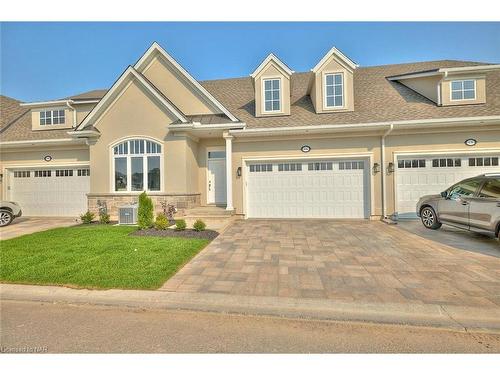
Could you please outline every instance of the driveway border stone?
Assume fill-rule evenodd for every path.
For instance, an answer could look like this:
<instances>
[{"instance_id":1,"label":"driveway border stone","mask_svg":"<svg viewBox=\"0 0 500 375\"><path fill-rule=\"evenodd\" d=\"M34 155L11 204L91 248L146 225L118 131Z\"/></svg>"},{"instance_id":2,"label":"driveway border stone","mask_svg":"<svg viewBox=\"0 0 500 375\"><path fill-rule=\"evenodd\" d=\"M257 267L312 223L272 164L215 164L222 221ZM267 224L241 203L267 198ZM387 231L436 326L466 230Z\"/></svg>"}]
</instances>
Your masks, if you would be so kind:
<instances>
[{"instance_id":1,"label":"driveway border stone","mask_svg":"<svg viewBox=\"0 0 500 375\"><path fill-rule=\"evenodd\" d=\"M500 332L500 314L498 309L446 306L435 304L406 304L343 302L321 299L245 296L240 296L212 293L192 293L112 289L104 290L73 289L64 287L9 284L0 284L0 300L33 301L38 302L103 305L133 308L158 309L174 309L252 315L261 315L323 320L348 321L358 321L376 323L438 327L466 331L474 330Z\"/></svg>"}]
</instances>

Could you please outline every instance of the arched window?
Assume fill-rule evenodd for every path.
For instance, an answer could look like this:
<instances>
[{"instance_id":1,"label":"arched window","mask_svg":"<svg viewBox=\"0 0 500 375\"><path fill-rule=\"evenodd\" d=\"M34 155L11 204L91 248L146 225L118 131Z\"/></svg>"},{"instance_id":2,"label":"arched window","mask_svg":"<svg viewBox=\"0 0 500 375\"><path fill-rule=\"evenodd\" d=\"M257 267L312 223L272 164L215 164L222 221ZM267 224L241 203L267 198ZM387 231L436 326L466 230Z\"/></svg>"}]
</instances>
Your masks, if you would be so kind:
<instances>
[{"instance_id":1,"label":"arched window","mask_svg":"<svg viewBox=\"0 0 500 375\"><path fill-rule=\"evenodd\" d=\"M114 183L114 191L161 191L162 146L154 141L143 139L132 139L123 142L113 147Z\"/></svg>"}]
</instances>

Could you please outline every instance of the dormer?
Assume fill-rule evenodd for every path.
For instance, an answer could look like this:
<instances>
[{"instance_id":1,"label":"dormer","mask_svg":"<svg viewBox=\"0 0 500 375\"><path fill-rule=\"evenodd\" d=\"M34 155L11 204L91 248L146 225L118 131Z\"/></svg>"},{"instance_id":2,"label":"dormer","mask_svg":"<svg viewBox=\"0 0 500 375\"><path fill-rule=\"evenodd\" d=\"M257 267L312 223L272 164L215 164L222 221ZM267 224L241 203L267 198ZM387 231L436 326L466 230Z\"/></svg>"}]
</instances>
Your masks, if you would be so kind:
<instances>
[{"instance_id":1,"label":"dormer","mask_svg":"<svg viewBox=\"0 0 500 375\"><path fill-rule=\"evenodd\" d=\"M290 82L293 71L272 53L267 56L251 75L254 87L255 107L255 117L261 117L290 115L290 104L291 86Z\"/></svg>"},{"instance_id":2,"label":"dormer","mask_svg":"<svg viewBox=\"0 0 500 375\"><path fill-rule=\"evenodd\" d=\"M315 109L317 113L344 112L354 110L354 101L353 74L358 65L337 49L334 46L320 61L311 71L314 75L310 96Z\"/></svg>"},{"instance_id":3,"label":"dormer","mask_svg":"<svg viewBox=\"0 0 500 375\"><path fill-rule=\"evenodd\" d=\"M395 76L387 77L390 81L396 81L402 84L432 101L439 106L448 106L478 104L486 103L486 72L500 69L500 65L487 65L477 66L472 66L448 68L439 68L427 71L409 73Z\"/></svg>"}]
</instances>

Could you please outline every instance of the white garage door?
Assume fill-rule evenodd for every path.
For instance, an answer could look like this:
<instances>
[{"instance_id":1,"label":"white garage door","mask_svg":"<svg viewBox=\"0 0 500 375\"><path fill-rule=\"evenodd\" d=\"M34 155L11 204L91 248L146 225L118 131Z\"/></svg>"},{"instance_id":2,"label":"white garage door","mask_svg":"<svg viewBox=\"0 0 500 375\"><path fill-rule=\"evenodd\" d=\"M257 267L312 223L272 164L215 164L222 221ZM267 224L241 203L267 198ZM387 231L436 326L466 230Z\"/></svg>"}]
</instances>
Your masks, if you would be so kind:
<instances>
[{"instance_id":1,"label":"white garage door","mask_svg":"<svg viewBox=\"0 0 500 375\"><path fill-rule=\"evenodd\" d=\"M362 160L322 160L309 162L295 161L252 162L248 164L247 191L247 216L252 218L369 218L369 196L367 167L368 163Z\"/></svg>"},{"instance_id":2,"label":"white garage door","mask_svg":"<svg viewBox=\"0 0 500 375\"><path fill-rule=\"evenodd\" d=\"M10 200L18 202L25 216L78 216L87 210L87 198L86 194L90 191L90 180L88 167L80 167L76 168L24 169L10 171Z\"/></svg>"},{"instance_id":3,"label":"white garage door","mask_svg":"<svg viewBox=\"0 0 500 375\"><path fill-rule=\"evenodd\" d=\"M421 196L440 193L461 180L467 178L476 176L485 173L500 172L499 160L500 154L492 155L475 155L461 156L450 155L432 156L426 155L415 157L398 157L397 164L397 177L396 181L397 197L396 195L398 217L416 217L416 204Z\"/></svg>"}]
</instances>

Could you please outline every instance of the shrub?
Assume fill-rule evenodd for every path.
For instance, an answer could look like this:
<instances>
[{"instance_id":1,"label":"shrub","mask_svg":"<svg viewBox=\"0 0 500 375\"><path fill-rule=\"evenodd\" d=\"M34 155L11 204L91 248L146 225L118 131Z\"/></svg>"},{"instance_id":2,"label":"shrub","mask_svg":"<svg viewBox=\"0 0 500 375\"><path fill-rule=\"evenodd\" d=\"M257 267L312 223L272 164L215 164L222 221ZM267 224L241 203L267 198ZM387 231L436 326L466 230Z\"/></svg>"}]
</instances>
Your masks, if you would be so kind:
<instances>
[{"instance_id":1,"label":"shrub","mask_svg":"<svg viewBox=\"0 0 500 375\"><path fill-rule=\"evenodd\" d=\"M149 228L153 226L153 204L151 198L147 196L146 192L142 192L139 197L138 216L138 225L140 229L145 229Z\"/></svg>"},{"instance_id":2,"label":"shrub","mask_svg":"<svg viewBox=\"0 0 500 375\"><path fill-rule=\"evenodd\" d=\"M106 213L102 212L101 212L99 216L99 223L102 224L109 224L110 222L110 215Z\"/></svg>"},{"instance_id":3,"label":"shrub","mask_svg":"<svg viewBox=\"0 0 500 375\"><path fill-rule=\"evenodd\" d=\"M186 226L186 221L183 219L179 219L181 220L176 220L176 226L175 230L180 231L182 231L186 229L187 225Z\"/></svg>"},{"instance_id":4,"label":"shrub","mask_svg":"<svg viewBox=\"0 0 500 375\"><path fill-rule=\"evenodd\" d=\"M169 224L169 222L167 218L164 213L159 213L156 217L155 223L154 225L157 230L165 230L168 228Z\"/></svg>"},{"instance_id":5,"label":"shrub","mask_svg":"<svg viewBox=\"0 0 500 375\"><path fill-rule=\"evenodd\" d=\"M198 219L198 221L197 219L193 225L193 229L196 231L204 231L206 229L206 225L202 220Z\"/></svg>"},{"instance_id":6,"label":"shrub","mask_svg":"<svg viewBox=\"0 0 500 375\"><path fill-rule=\"evenodd\" d=\"M83 224L91 224L91 223L95 217L95 214L89 211L85 212L87 213L81 215L80 218Z\"/></svg>"}]
</instances>

